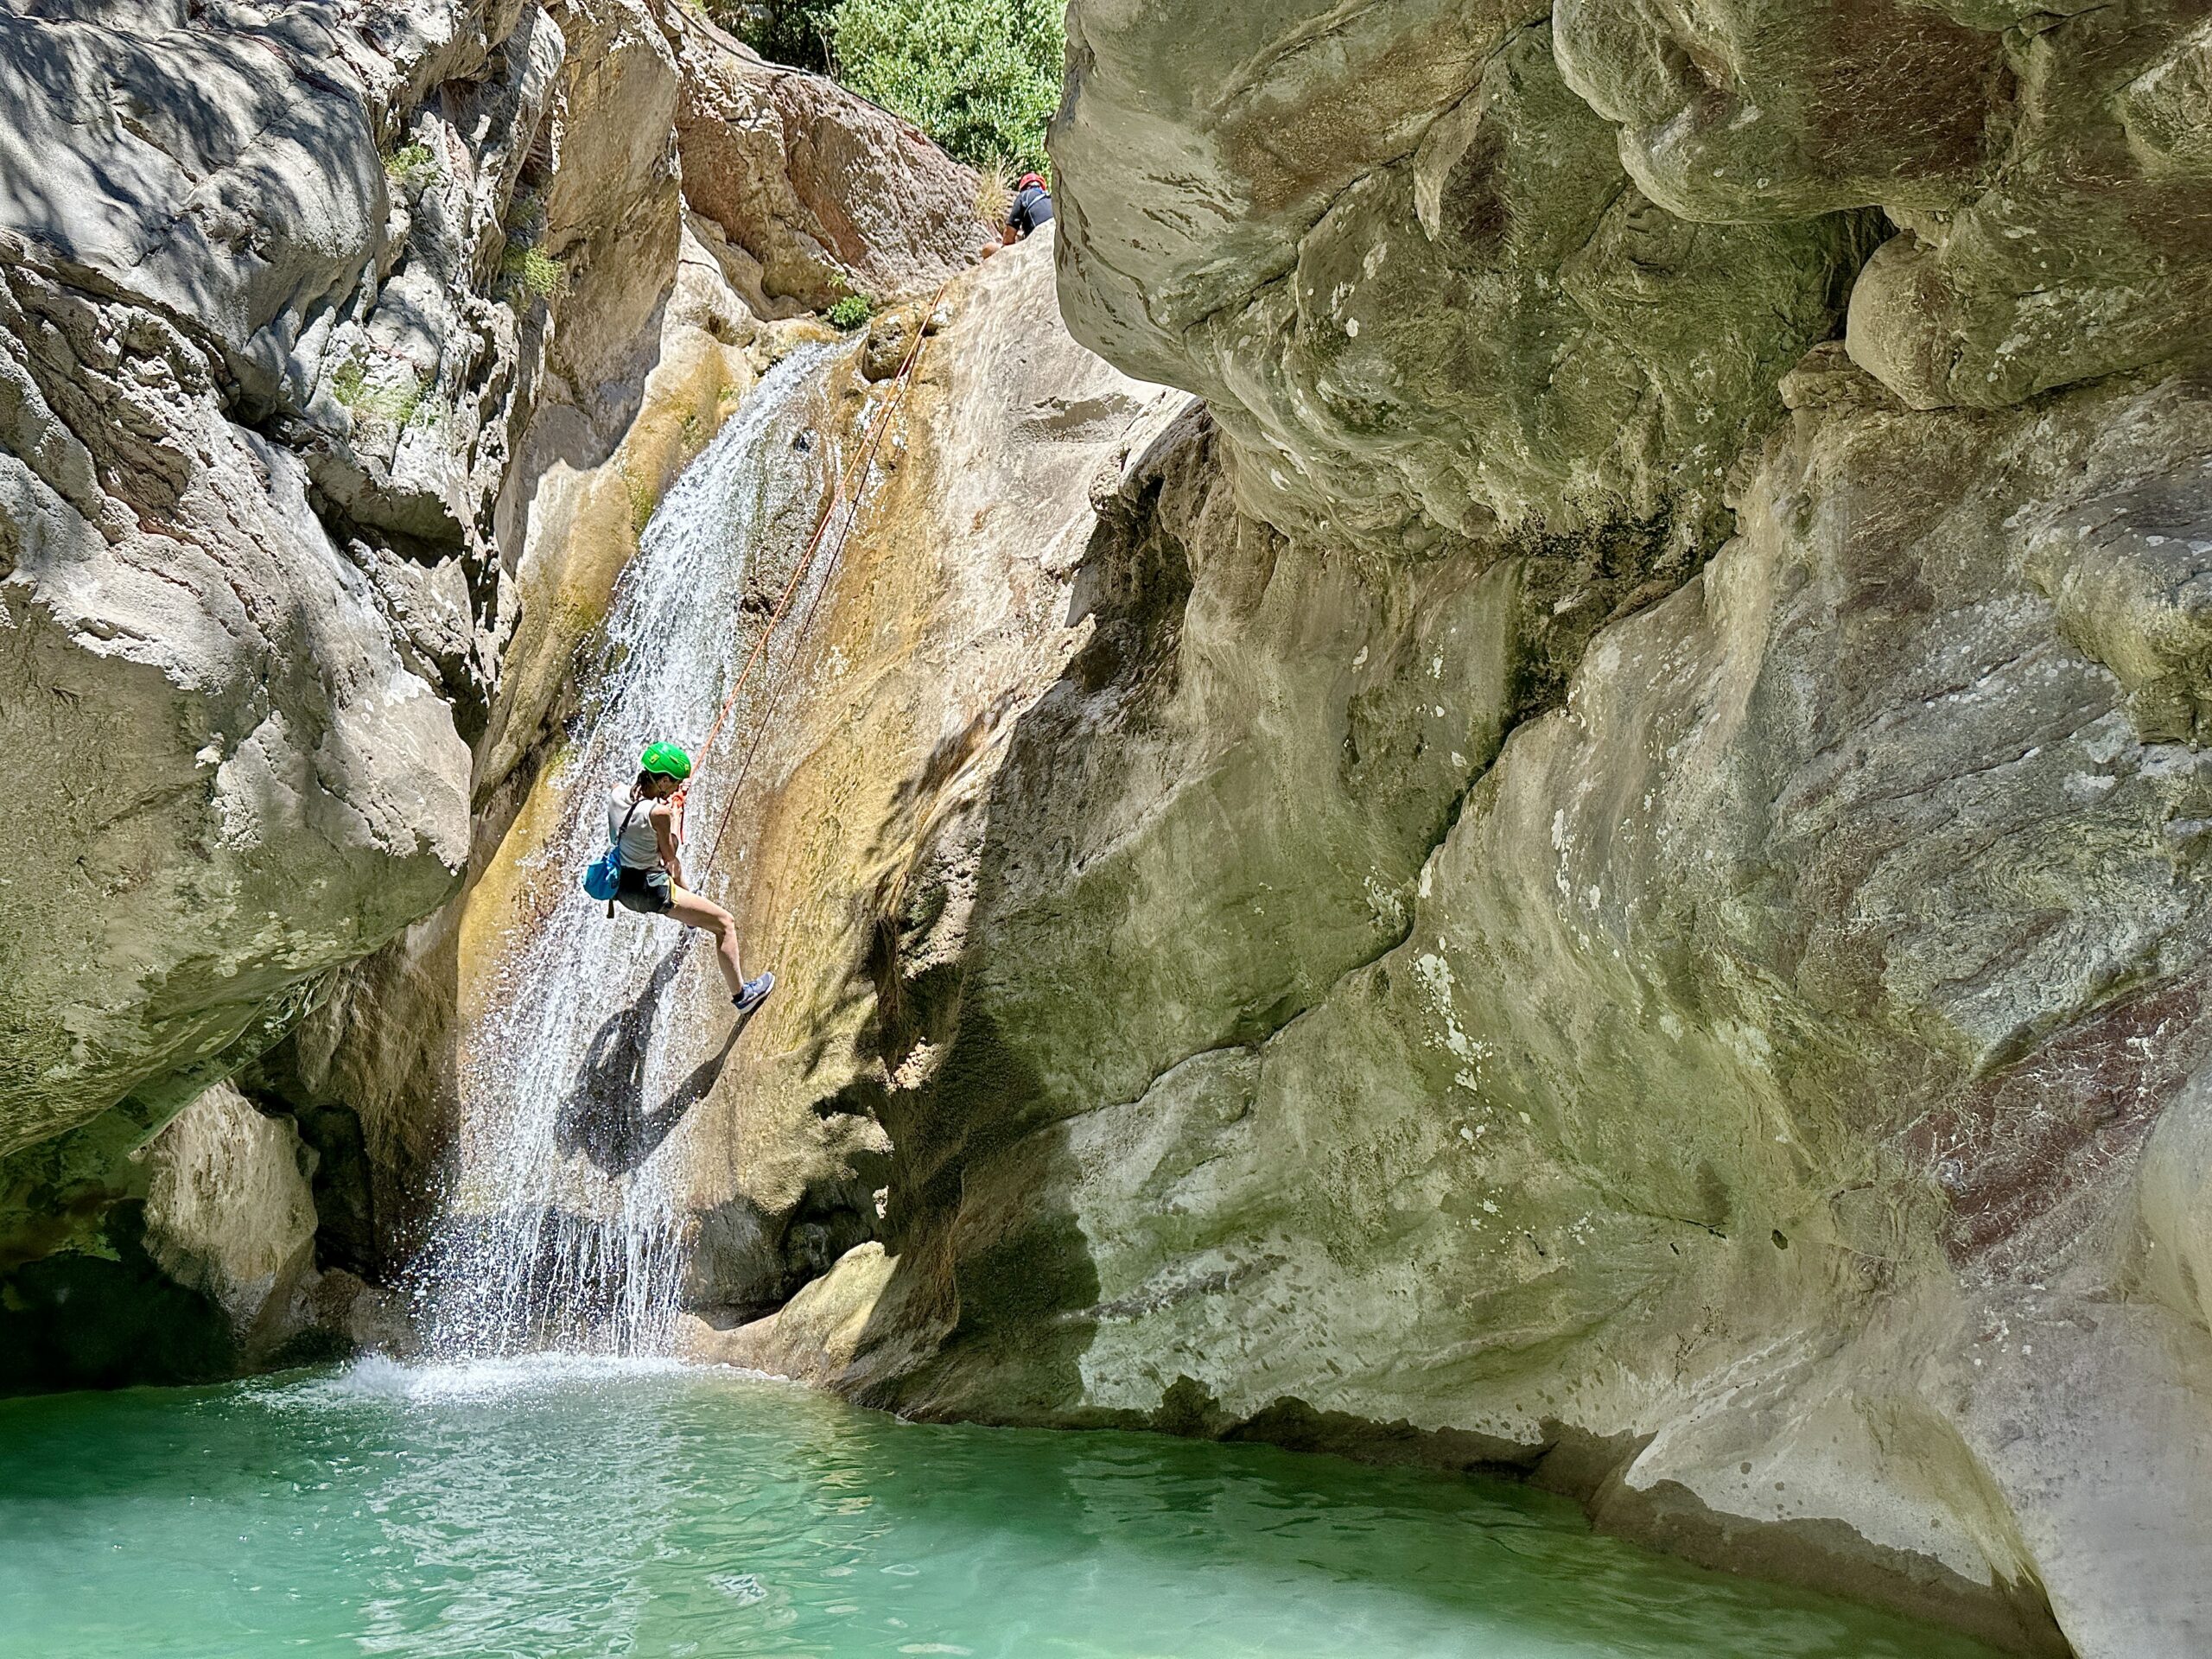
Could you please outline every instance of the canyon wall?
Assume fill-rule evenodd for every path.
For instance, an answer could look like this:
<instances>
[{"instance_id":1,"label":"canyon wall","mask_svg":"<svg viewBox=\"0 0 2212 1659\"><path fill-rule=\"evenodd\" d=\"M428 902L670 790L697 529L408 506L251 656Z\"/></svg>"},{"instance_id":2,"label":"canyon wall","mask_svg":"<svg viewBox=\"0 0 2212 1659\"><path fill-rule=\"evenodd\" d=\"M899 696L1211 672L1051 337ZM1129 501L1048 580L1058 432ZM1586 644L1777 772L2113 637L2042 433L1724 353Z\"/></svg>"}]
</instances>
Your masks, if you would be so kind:
<instances>
[{"instance_id":1,"label":"canyon wall","mask_svg":"<svg viewBox=\"0 0 2212 1659\"><path fill-rule=\"evenodd\" d=\"M1720 1564L1826 1584L1978 1630L2009 1649L2133 1659L2212 1645L2205 571L2212 47L2200 7L1080 0L1071 8L1058 221L942 302L892 308L827 380L810 440L849 450L917 334L927 335L883 470L783 696L742 704L766 737L708 886L784 981L741 1027L673 940L686 1088L635 1116L589 1118L571 1150L627 1178L649 1162L696 1230L683 1338L693 1351L925 1415L1144 1426L1519 1473L1577 1495L1601 1524ZM643 1L371 10L0 9L0 597L14 689L0 703L16 885L0 920L0 1267L44 1374L121 1380L112 1332L87 1306L168 1333L202 1371L407 1337L386 1285L410 1255L448 1153L474 1018L566 872L540 853L580 709L577 669L654 505L793 341L850 289L918 299L971 257L973 182L894 121Z\"/></svg>"},{"instance_id":2,"label":"canyon wall","mask_svg":"<svg viewBox=\"0 0 2212 1659\"><path fill-rule=\"evenodd\" d=\"M1 846L11 872L0 913L0 1324L24 1337L16 1385L214 1374L306 1344L358 1342L391 1310L357 1300L436 1161L453 991L454 900L526 786L587 634L657 495L738 404L777 346L770 327L849 291L887 296L934 284L975 257L975 180L904 124L817 79L767 66L684 10L654 0L414 0L361 9L22 0L0 12L0 596ZM211 1267L206 1215L188 1245L163 1243L162 1147L201 1146L248 1241L271 1228L273 1148L238 1124L237 1075L313 1176L323 1224L313 1260L237 1275ZM149 1339L115 1356L71 1336L70 1287L80 1312L108 1295Z\"/></svg>"},{"instance_id":3,"label":"canyon wall","mask_svg":"<svg viewBox=\"0 0 2212 1659\"><path fill-rule=\"evenodd\" d=\"M2162 3L2057 12L2003 5L1259 4L1076 3L1058 154L1062 308L1077 336L1128 371L1204 394L1107 497L1075 582L1086 639L903 878L873 974L870 1105L889 1142L880 1232L771 1320L699 1338L707 1351L804 1374L906 1411L1028 1422L1127 1422L1528 1471L1635 1536L1910 1606L2026 1652L2181 1656L2211 1642L2212 1461L2201 1084L2207 1052L2203 584L2212 537L2205 340L2212 186L2202 10Z\"/></svg>"}]
</instances>

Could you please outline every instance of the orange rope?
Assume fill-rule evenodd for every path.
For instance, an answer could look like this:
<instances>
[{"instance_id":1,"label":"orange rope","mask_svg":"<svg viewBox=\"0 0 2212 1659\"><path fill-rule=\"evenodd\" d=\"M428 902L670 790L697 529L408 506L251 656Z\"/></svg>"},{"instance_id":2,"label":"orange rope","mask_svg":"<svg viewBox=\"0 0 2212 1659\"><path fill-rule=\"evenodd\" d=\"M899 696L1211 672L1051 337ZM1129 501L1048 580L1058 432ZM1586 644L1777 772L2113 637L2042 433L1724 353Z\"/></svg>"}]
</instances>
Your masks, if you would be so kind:
<instances>
[{"instance_id":1,"label":"orange rope","mask_svg":"<svg viewBox=\"0 0 2212 1659\"><path fill-rule=\"evenodd\" d=\"M882 439L901 404L922 353L930 322L954 280L949 277L918 320L916 336L894 377L892 391L876 418L859 466L852 474L849 492L839 480L776 607L702 747L702 760L709 753L755 667L764 659L766 648L823 544L840 500L849 495L849 505L821 582L800 625L798 638L802 642L810 632L823 594L828 589L861 512ZM712 864L772 721L785 674L772 686L753 737L732 784L702 868Z\"/></svg>"},{"instance_id":2,"label":"orange rope","mask_svg":"<svg viewBox=\"0 0 2212 1659\"><path fill-rule=\"evenodd\" d=\"M838 480L817 520L803 556L765 628L761 632L699 750L702 759L711 752L717 738L753 671L762 658L767 645L815 556L842 493L842 480Z\"/></svg>"}]
</instances>

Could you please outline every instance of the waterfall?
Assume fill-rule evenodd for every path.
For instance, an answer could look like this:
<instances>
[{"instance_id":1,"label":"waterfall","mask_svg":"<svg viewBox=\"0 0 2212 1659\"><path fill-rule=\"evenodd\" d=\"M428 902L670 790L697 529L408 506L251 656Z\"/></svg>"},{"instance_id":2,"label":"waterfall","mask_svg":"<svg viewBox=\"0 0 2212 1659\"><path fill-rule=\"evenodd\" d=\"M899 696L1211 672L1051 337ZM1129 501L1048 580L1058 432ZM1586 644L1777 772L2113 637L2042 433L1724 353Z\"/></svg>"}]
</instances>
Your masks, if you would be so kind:
<instances>
[{"instance_id":1,"label":"waterfall","mask_svg":"<svg viewBox=\"0 0 2212 1659\"><path fill-rule=\"evenodd\" d=\"M534 917L526 936L505 940L489 1008L463 1033L460 1071L461 1119L441 1215L414 1274L418 1317L432 1353L450 1359L545 1349L650 1353L666 1345L690 1255L691 1225L682 1204L680 1121L711 1084L734 1019L705 935L589 900L578 886L583 868L606 847L607 791L635 777L637 754L652 740L702 745L766 617L743 608L749 588L780 591L836 480L826 385L838 347L808 345L775 365L660 504L616 590L596 658L581 663L582 710L539 791L557 804L557 822L525 870ZM687 875L696 882L753 721L741 706L692 785L688 816ZM770 687L798 648L796 620L779 629L755 686Z\"/></svg>"}]
</instances>

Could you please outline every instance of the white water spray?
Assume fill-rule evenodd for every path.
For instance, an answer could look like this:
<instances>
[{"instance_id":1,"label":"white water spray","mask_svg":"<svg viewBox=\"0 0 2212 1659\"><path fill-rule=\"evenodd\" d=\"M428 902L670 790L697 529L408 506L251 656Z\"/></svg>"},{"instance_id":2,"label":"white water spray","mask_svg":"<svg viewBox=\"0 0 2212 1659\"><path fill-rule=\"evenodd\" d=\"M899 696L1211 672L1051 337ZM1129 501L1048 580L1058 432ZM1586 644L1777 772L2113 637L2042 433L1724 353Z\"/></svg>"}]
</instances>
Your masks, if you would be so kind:
<instances>
[{"instance_id":1,"label":"white water spray","mask_svg":"<svg viewBox=\"0 0 2212 1659\"><path fill-rule=\"evenodd\" d=\"M445 1360L549 1348L576 1352L651 1353L666 1347L690 1255L691 1225L681 1205L681 1122L712 1085L735 1027L708 941L670 921L607 910L581 892L581 872L607 845L607 794L635 777L637 754L652 740L696 746L706 737L760 621L742 608L756 571L781 575L798 557L835 479L824 386L836 347L802 347L773 368L659 506L616 591L598 662L581 669L584 709L544 788L558 800L559 823L525 874L538 909L528 938L507 942L489 1011L463 1038L459 1135L443 1212L416 1271L418 1312L432 1354ZM750 735L742 709L718 765L705 764L690 797L686 875L696 881L735 767L727 753ZM763 683L772 685L800 642L772 640Z\"/></svg>"}]
</instances>

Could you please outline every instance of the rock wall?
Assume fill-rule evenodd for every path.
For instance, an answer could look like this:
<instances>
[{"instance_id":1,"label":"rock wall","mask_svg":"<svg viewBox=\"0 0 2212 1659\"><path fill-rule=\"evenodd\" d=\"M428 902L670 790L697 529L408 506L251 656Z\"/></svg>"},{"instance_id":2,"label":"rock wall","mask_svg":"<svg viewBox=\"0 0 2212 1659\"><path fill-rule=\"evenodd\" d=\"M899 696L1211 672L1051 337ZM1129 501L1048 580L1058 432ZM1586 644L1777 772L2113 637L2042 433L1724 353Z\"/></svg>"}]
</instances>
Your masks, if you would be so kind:
<instances>
[{"instance_id":1,"label":"rock wall","mask_svg":"<svg viewBox=\"0 0 2212 1659\"><path fill-rule=\"evenodd\" d=\"M2194 594L2209 548L2203 19L2190 7L1489 5L1077 4L1058 155L1062 308L1077 335L1126 369L1205 396L1103 495L1073 587L1085 637L903 874L871 969L864 1098L887 1135L882 1226L781 1313L699 1341L919 1414L1157 1426L1522 1471L1584 1498L1601 1523L1701 1557L1888 1599L2028 1653L2180 1656L2211 1642L2212 1446L2203 1180L2205 665Z\"/></svg>"},{"instance_id":2,"label":"rock wall","mask_svg":"<svg viewBox=\"0 0 2212 1659\"><path fill-rule=\"evenodd\" d=\"M701 994L698 1079L656 1157L696 1224L685 1341L917 1414L1130 1424L1527 1472L1621 1529L1708 1560L1885 1599L2025 1652L2157 1659L2212 1644L2212 1366L2202 744L2212 148L2202 10L2176 0L2050 11L1997 0L1840 4L1076 0L1059 156L1060 227L956 283L942 317L894 308L840 372L824 436L844 437L917 329L931 334L880 494L852 541L710 885L785 983L734 1044ZM845 291L925 293L969 257L970 181L896 124L644 0L372 9L365 22L140 6L0 10L0 601L9 607L9 867L33 876L0 919L0 1263L32 1372L123 1379L79 1290L218 1369L306 1336L364 1340L442 1158L467 1026L558 873L534 869L578 658L658 498L812 308ZM317 1218L312 1265L296 1249L302 1179Z\"/></svg>"},{"instance_id":3,"label":"rock wall","mask_svg":"<svg viewBox=\"0 0 2212 1659\"><path fill-rule=\"evenodd\" d=\"M878 1230L892 1148L878 1111L887 1085L874 969L892 961L910 888L948 823L977 810L1020 713L1056 679L1087 632L1070 608L1102 493L1185 397L1128 379L1076 344L1058 323L1049 238L1009 251L952 287L937 312L916 304L888 310L830 369L817 424L792 440L828 446L851 474L918 329L928 333L878 453L882 472L849 535L823 554L706 765L728 769L753 756L724 834L696 822L687 873L740 917L747 971L773 966L780 988L757 1016L737 1027L701 939L624 912L606 925L625 942L647 930L667 954L632 1006L583 1007L577 1016L629 1045L663 1039L674 1088L648 1095L618 1074L573 1114L567 1157L653 1183L696 1227L685 1300L697 1317L696 1339L779 1306ZM457 911L448 1040L463 1065L499 1064L471 1044L486 1011L512 991L541 918L575 879L573 868L539 856L580 784L549 759ZM735 661L750 654L801 550L773 540L750 550L747 585L759 601L729 619ZM957 899L937 919L942 959L952 968L963 945ZM352 1039L335 1051L340 1069L363 1051Z\"/></svg>"},{"instance_id":4,"label":"rock wall","mask_svg":"<svg viewBox=\"0 0 2212 1659\"><path fill-rule=\"evenodd\" d=\"M658 493L743 396L761 363L760 324L849 289L889 294L936 282L974 257L974 179L897 121L833 88L772 69L679 8L653 0L406 0L348 10L24 1L0 15L0 626L11 645L0 673L0 849L13 873L0 932L0 1255L10 1273L67 1250L113 1253L106 1208L140 1202L131 1156L212 1081L245 1071L258 1104L296 1112L302 1134L346 1152L346 1181L326 1185L325 1265L378 1272L391 1263L386 1235L435 1160L453 982L453 899L526 786L568 670ZM187 1323L232 1313L226 1274L156 1249L147 1259L194 1290ZM239 1188L229 1201L257 1216L271 1191Z\"/></svg>"}]
</instances>

